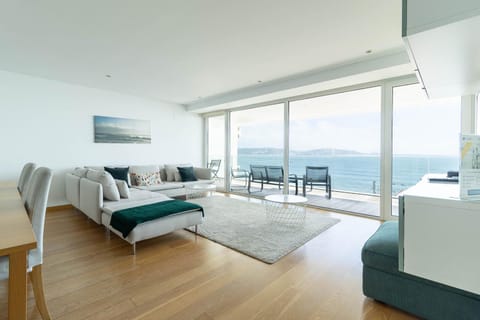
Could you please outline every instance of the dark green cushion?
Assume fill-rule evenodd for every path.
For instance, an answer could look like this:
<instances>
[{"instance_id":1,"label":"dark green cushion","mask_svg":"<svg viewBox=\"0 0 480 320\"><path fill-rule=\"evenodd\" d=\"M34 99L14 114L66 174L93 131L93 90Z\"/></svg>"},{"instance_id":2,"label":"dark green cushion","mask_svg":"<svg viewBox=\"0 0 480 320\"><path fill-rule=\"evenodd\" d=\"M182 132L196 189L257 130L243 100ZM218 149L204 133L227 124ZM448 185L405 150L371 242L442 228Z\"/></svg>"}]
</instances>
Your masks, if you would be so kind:
<instances>
[{"instance_id":1,"label":"dark green cushion","mask_svg":"<svg viewBox=\"0 0 480 320\"><path fill-rule=\"evenodd\" d=\"M379 228L366 242L362 250L362 260L363 264L372 267L389 272L398 272L398 234L399 236L398 227L398 221L389 221L382 224Z\"/></svg>"},{"instance_id":2,"label":"dark green cushion","mask_svg":"<svg viewBox=\"0 0 480 320\"><path fill-rule=\"evenodd\" d=\"M131 187L129 183L128 182L129 167L119 167L115 168L111 167L104 167L104 170L109 173L111 174L114 179L123 180L127 183L128 187Z\"/></svg>"},{"instance_id":3,"label":"dark green cushion","mask_svg":"<svg viewBox=\"0 0 480 320\"><path fill-rule=\"evenodd\" d=\"M193 167L179 167L177 168L181 177L182 182L195 181L199 180L195 176Z\"/></svg>"}]
</instances>

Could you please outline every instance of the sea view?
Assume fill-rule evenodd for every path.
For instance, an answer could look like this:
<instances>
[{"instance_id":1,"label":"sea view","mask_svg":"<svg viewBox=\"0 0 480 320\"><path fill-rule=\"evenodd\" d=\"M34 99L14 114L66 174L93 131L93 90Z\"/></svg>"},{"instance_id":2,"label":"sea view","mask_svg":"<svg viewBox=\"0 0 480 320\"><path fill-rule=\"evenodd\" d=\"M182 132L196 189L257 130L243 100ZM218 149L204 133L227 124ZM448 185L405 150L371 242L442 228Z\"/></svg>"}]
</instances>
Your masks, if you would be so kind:
<instances>
[{"instance_id":1,"label":"sea view","mask_svg":"<svg viewBox=\"0 0 480 320\"><path fill-rule=\"evenodd\" d=\"M372 193L379 194L380 190L380 156L363 154L309 155L295 153L290 156L290 174L296 174L299 176L305 175L305 166L328 166L332 181L332 189L336 190L349 191L363 193ZM393 195L396 195L403 190L414 185L427 173L445 173L452 170L458 170L459 163L458 157L450 156L393 156ZM273 154L259 153L254 154L250 151L244 152L240 149L238 155L238 167L249 170L250 165L276 165L281 166L283 162L282 155L275 152Z\"/></svg>"}]
</instances>

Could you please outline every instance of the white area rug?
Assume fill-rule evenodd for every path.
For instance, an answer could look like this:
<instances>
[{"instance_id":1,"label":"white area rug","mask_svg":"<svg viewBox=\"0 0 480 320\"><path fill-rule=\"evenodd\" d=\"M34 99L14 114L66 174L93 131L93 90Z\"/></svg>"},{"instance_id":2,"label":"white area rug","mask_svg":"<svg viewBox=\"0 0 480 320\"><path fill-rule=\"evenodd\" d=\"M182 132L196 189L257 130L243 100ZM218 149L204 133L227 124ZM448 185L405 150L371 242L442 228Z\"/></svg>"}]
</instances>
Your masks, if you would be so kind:
<instances>
[{"instance_id":1,"label":"white area rug","mask_svg":"<svg viewBox=\"0 0 480 320\"><path fill-rule=\"evenodd\" d=\"M198 233L204 237L267 263L272 264L287 254L294 250L341 220L333 218L326 217L319 213L317 214L307 212L305 222L293 226L273 221L266 216L266 205L218 196L204 198L194 199L187 201L199 204L204 208L205 218L204 223L198 226Z\"/></svg>"}]
</instances>

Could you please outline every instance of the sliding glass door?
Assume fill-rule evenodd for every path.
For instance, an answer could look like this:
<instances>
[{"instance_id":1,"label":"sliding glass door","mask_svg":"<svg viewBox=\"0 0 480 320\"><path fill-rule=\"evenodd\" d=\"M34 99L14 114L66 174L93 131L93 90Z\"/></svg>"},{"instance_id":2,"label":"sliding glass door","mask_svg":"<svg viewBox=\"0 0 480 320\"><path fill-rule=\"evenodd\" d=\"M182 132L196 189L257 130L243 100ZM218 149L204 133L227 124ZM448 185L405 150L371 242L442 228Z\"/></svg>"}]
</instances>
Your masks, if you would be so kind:
<instances>
[{"instance_id":1,"label":"sliding glass door","mask_svg":"<svg viewBox=\"0 0 480 320\"><path fill-rule=\"evenodd\" d=\"M299 177L306 177L301 182L302 193L308 198L308 204L320 207L371 215L379 216L380 170L380 137L381 115L381 87L376 87L362 89L290 102L290 133L289 172ZM330 182L321 177L327 168L330 176Z\"/></svg>"},{"instance_id":2,"label":"sliding glass door","mask_svg":"<svg viewBox=\"0 0 480 320\"><path fill-rule=\"evenodd\" d=\"M461 98L455 98L429 100L413 76L383 81L301 97L291 97L270 105L227 111L224 115L209 116L207 121L208 139L208 160L218 159L222 161L218 182L225 186L225 180L230 180L229 191L262 197L274 193L284 193L306 195L309 205L344 212L350 212L389 219L398 214L397 199L399 193L415 184L428 173L444 174L448 171L457 171L459 164L459 135L461 131ZM326 178L326 168L331 179Z\"/></svg>"},{"instance_id":3,"label":"sliding glass door","mask_svg":"<svg viewBox=\"0 0 480 320\"><path fill-rule=\"evenodd\" d=\"M284 114L283 104L277 104L268 106L231 112L231 134L231 150L230 154L231 168L231 191L259 196L263 196L269 194L282 192L283 186L282 180L283 162L283 150ZM253 176L250 183L248 183L248 177L251 173Z\"/></svg>"},{"instance_id":4,"label":"sliding glass door","mask_svg":"<svg viewBox=\"0 0 480 320\"><path fill-rule=\"evenodd\" d=\"M216 182L217 186L220 190L225 188L225 115L220 115L218 116L211 116L206 118L207 136L207 166L214 160L220 160L220 166L218 170L217 175Z\"/></svg>"},{"instance_id":5,"label":"sliding glass door","mask_svg":"<svg viewBox=\"0 0 480 320\"><path fill-rule=\"evenodd\" d=\"M433 99L428 99L418 83L409 85L393 87L393 131L392 182L392 215L398 215L398 194L419 182L427 173L434 174L446 175L448 171L458 171L459 165L459 137L461 130L461 98Z\"/></svg>"}]
</instances>

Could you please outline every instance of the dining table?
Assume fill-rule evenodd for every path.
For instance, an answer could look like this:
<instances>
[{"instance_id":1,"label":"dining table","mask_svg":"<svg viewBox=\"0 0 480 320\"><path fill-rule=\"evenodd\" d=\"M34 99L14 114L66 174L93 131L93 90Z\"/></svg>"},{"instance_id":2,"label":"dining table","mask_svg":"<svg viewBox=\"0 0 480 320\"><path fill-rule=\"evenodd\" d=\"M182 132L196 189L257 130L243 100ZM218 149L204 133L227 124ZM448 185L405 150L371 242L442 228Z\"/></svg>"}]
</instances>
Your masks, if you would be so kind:
<instances>
[{"instance_id":1,"label":"dining table","mask_svg":"<svg viewBox=\"0 0 480 320\"><path fill-rule=\"evenodd\" d=\"M20 194L17 189L15 182L5 181L0 181L0 256L8 256L9 260L8 299L8 319L12 320L23 319L27 319L27 258L29 250L36 248L37 245L34 232L25 207Z\"/></svg>"}]
</instances>

